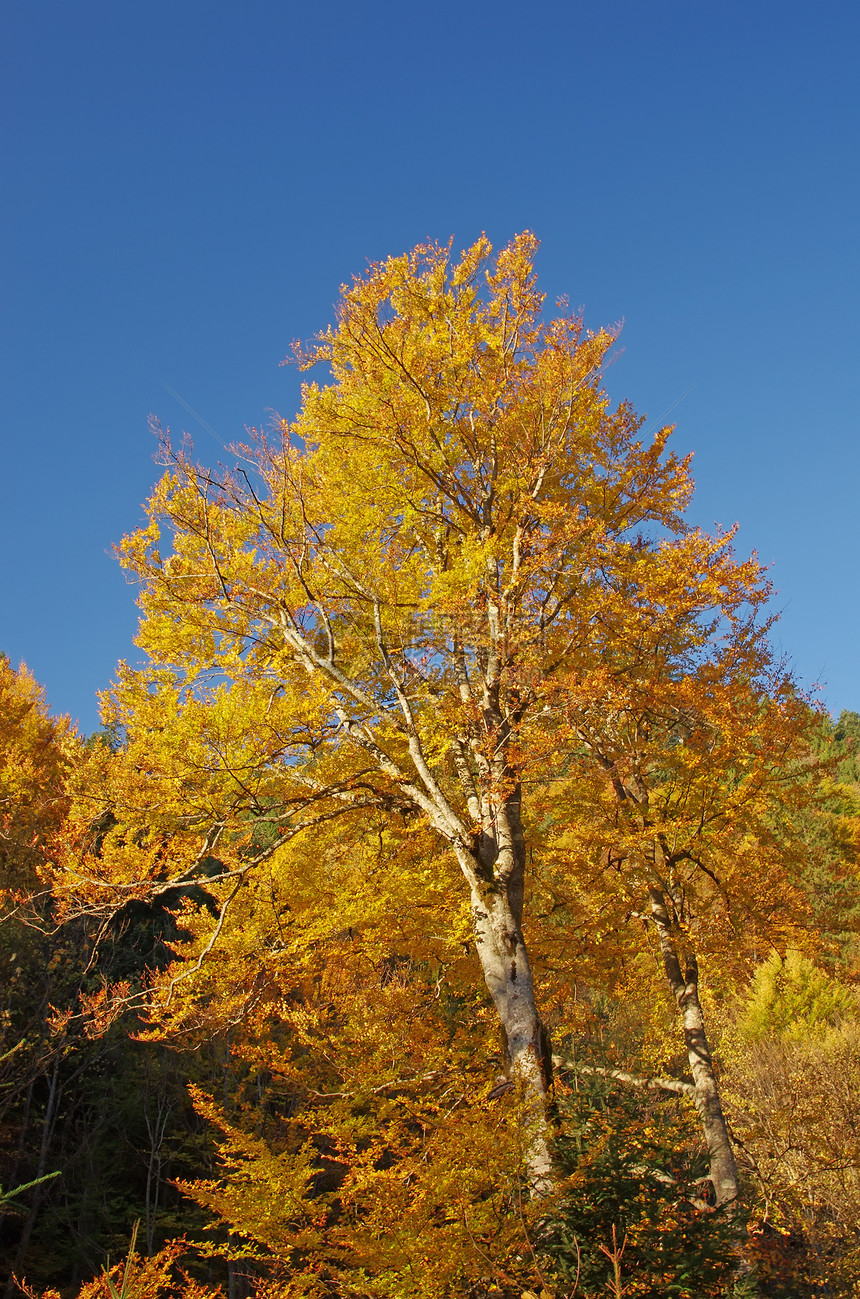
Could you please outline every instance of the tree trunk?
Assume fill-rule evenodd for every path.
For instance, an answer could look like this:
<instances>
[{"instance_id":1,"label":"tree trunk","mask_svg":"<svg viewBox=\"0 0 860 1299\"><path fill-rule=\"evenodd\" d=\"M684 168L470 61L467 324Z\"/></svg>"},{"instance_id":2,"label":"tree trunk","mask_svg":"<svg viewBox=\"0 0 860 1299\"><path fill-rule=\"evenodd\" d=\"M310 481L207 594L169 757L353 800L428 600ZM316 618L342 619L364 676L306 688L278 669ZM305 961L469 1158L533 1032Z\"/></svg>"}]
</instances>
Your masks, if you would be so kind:
<instances>
[{"instance_id":1,"label":"tree trunk","mask_svg":"<svg viewBox=\"0 0 860 1299\"><path fill-rule=\"evenodd\" d=\"M472 854L457 848L457 855L470 887L476 947L486 984L498 1016L505 1050L507 1075L520 1087L523 1104L524 1162L532 1199L542 1199L550 1193L554 1183L547 1114L547 1100L552 1081L551 1054L546 1030L537 1011L534 983L522 930L525 862L525 846L520 824L518 790L514 800L496 810L492 832L483 832Z\"/></svg>"},{"instance_id":2,"label":"tree trunk","mask_svg":"<svg viewBox=\"0 0 860 1299\"><path fill-rule=\"evenodd\" d=\"M718 1085L705 1030L704 1019L698 992L698 965L693 953L686 956L686 969L683 973L663 893L659 888L650 888L651 914L658 932L664 969L682 1017L685 1043L694 1085L694 1099L700 1118L709 1155L710 1177L718 1206L731 1204L738 1201L739 1191L736 1165L721 1104Z\"/></svg>"},{"instance_id":3,"label":"tree trunk","mask_svg":"<svg viewBox=\"0 0 860 1299\"><path fill-rule=\"evenodd\" d=\"M523 1102L524 1160L532 1199L544 1198L553 1188L552 1162L549 1147L549 1127L546 1113L547 1095L550 1083L547 1035L536 1008L533 979L523 938L504 895L473 891L472 898L477 950L485 980L499 1018L506 1055L506 1071L521 1090Z\"/></svg>"},{"instance_id":4,"label":"tree trunk","mask_svg":"<svg viewBox=\"0 0 860 1299\"><path fill-rule=\"evenodd\" d=\"M50 1079L47 1105L43 1125L39 1156L36 1169L36 1179L41 1178L45 1176L49 1151L56 1123L56 1117L62 1090L59 1080L60 1056L55 1059ZM16 1288L15 1276L21 1273L45 1189L44 1183L34 1187L29 1211L23 1227L15 1257L14 1263L5 1292L5 1299L10 1299Z\"/></svg>"}]
</instances>

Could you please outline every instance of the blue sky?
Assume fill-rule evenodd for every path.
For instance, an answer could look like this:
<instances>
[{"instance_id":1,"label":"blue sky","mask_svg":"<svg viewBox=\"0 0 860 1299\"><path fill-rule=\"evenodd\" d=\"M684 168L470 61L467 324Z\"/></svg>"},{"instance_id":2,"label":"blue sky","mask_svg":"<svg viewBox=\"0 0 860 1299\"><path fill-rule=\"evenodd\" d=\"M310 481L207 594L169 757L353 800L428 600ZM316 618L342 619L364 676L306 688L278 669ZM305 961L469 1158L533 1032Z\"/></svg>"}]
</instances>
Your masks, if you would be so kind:
<instances>
[{"instance_id":1,"label":"blue sky","mask_svg":"<svg viewBox=\"0 0 860 1299\"><path fill-rule=\"evenodd\" d=\"M157 474L146 415L193 434L198 457L215 460L225 452L172 393L178 394L226 443L242 437L244 427L296 410L297 375L278 366L294 338L308 338L330 321L339 286L367 263L431 237L466 245L484 229L497 245L528 227L542 240L538 271L550 301L564 293L592 326L623 321L622 353L608 375L609 389L658 421L671 406L678 448L695 452L695 523L741 524L737 546L769 563L782 617L774 639L806 686L821 681L830 709L860 708L857 497L860 486L860 176L860 6L771 0L618 0L613 4L465 0L432 4L189 0L5 0L0 30L0 101L2 105L3 455L0 569L0 649L36 672L53 708L96 728L95 691L109 684L118 658L134 658L135 597L111 555L111 545L142 520L142 504Z\"/></svg>"}]
</instances>

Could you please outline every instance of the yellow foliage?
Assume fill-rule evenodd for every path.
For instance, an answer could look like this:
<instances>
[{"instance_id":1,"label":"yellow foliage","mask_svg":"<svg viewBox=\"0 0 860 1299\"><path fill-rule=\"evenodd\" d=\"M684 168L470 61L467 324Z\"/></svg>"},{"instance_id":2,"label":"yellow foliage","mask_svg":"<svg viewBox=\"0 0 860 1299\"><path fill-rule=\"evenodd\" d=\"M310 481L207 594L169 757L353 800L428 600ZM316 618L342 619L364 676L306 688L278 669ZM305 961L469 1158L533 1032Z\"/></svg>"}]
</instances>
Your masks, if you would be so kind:
<instances>
[{"instance_id":1,"label":"yellow foliage","mask_svg":"<svg viewBox=\"0 0 860 1299\"><path fill-rule=\"evenodd\" d=\"M49 715L42 690L24 665L16 671L5 657L0 656L0 887L12 891L34 887L37 869L44 863L48 840L62 822L68 807L66 785L69 770L76 752L76 741L68 718L53 718Z\"/></svg>"},{"instance_id":2,"label":"yellow foliage","mask_svg":"<svg viewBox=\"0 0 860 1299\"><path fill-rule=\"evenodd\" d=\"M755 936L787 940L805 918L792 858L774 829L781 813L803 803L809 710L769 654L765 608L770 591L758 562L734 557L731 534L708 536L682 520L692 489L687 462L668 451L669 428L648 439L630 405L611 408L600 381L613 333L589 333L576 316L546 321L534 274L535 237L525 232L494 256L484 237L459 257L433 244L373 266L342 293L337 320L298 361L326 365L332 382L305 385L299 416L241 450L233 471L205 470L163 436L165 474L149 502L149 523L122 543L121 561L140 584L142 670L122 666L103 710L122 747L92 749L77 773L71 817L58 854L57 898L64 915L112 916L133 900L162 899L179 918L172 965L150 977L152 1034L223 1038L278 1098L260 1126L199 1096L200 1111L223 1132L223 1176L186 1187L241 1238L246 1255L273 1268L272 1294L439 1295L501 1272L533 1287L520 1200L552 1195L545 1018L561 1038L583 1032L582 985L620 997L633 988L652 1019L651 1058L666 1057L666 1007L645 933L649 895L662 889L679 942L725 987L747 963Z\"/></svg>"}]
</instances>

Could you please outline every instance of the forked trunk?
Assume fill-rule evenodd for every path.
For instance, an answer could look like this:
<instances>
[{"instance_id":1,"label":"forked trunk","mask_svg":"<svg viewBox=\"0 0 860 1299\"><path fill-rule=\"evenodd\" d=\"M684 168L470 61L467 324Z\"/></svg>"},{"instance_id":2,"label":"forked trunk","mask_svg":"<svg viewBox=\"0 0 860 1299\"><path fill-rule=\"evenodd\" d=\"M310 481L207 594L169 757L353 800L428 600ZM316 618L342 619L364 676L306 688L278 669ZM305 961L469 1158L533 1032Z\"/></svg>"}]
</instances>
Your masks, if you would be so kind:
<instances>
[{"instance_id":1,"label":"forked trunk","mask_svg":"<svg viewBox=\"0 0 860 1299\"><path fill-rule=\"evenodd\" d=\"M663 893L653 887L650 891L651 914L658 932L664 969L682 1017L685 1043L694 1085L694 1100L699 1113L709 1157L710 1175L718 1207L738 1201L739 1190L736 1164L721 1103L718 1084L704 1026L704 1018L698 992L698 966L694 954L687 955L683 973Z\"/></svg>"}]
</instances>

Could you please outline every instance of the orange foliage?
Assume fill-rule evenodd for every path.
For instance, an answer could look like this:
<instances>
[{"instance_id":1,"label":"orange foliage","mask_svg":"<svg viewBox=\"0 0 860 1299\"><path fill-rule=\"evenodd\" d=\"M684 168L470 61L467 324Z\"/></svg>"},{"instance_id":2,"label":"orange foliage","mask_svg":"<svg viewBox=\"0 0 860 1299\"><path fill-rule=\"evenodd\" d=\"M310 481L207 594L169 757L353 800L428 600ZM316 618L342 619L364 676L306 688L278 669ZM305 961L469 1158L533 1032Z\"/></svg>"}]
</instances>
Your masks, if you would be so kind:
<instances>
[{"instance_id":1,"label":"orange foliage","mask_svg":"<svg viewBox=\"0 0 860 1299\"><path fill-rule=\"evenodd\" d=\"M428 1294L443 1293L455 1276L487 1279L486 1254L511 1257L524 1247L518 1203L520 1162L535 1199L547 1193L546 1045L538 1005L549 1006L559 1031L576 1031L576 984L590 978L612 989L629 976L641 938L634 921L657 868L678 930L695 948L734 969L748 957L750 933L781 942L803 913L774 819L801 796L809 711L769 655L765 607L771 591L756 560L737 561L728 535L709 536L683 522L692 487L687 464L667 450L669 428L647 440L630 405L611 410L599 378L614 335L587 332L576 316L545 321L532 267L537 241L525 233L495 256L484 238L459 257L433 244L374 266L343 293L336 324L299 361L327 364L332 382L306 385L298 419L238 450L234 470L205 470L163 438L165 473L149 504L149 523L122 543L122 562L140 583L142 671L123 666L104 709L123 746L93 748L80 767L56 885L66 914L113 915L132 900L165 899L180 919L173 964L150 979L154 1034L237 1035L245 1062L270 1078L288 1115L257 1134L201 1096L200 1108L223 1132L224 1179L187 1187L241 1236L248 1256L296 1269L295 1293L312 1292L346 1267L369 1277L367 1293L398 1295L421 1250ZM339 1166L334 1185L319 1189L325 1162Z\"/></svg>"},{"instance_id":2,"label":"orange foliage","mask_svg":"<svg viewBox=\"0 0 860 1299\"><path fill-rule=\"evenodd\" d=\"M43 863L47 841L62 822L68 806L66 783L75 747L73 731L67 718L53 718L49 715L42 690L24 665L16 671L5 657L0 656L0 881L5 890L33 888L38 867Z\"/></svg>"}]
</instances>

